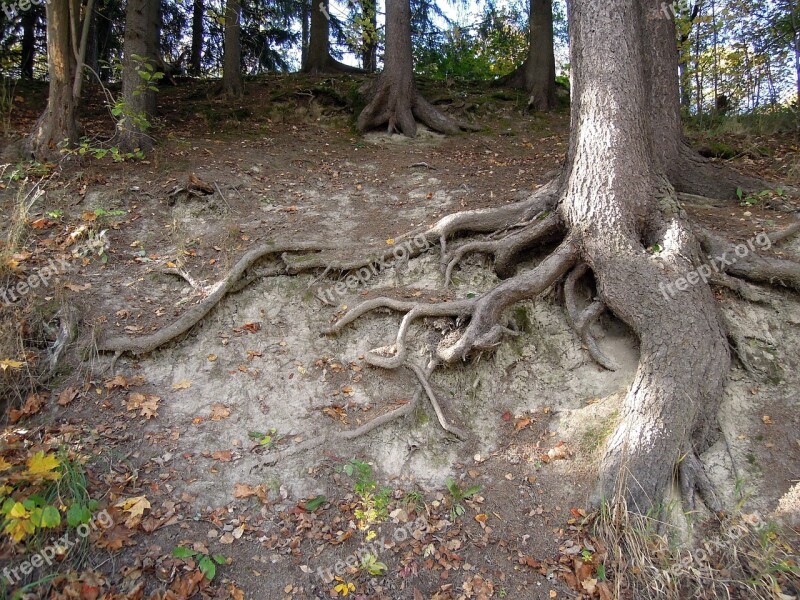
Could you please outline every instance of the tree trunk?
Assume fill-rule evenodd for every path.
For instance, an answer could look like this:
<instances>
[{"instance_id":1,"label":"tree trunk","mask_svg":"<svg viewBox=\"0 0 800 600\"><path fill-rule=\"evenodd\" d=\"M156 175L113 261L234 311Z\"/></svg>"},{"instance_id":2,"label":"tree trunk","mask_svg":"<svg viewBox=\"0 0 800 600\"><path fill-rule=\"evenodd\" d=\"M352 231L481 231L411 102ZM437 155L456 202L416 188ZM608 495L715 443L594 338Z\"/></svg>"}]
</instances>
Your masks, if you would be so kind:
<instances>
[{"instance_id":1,"label":"tree trunk","mask_svg":"<svg viewBox=\"0 0 800 600\"><path fill-rule=\"evenodd\" d=\"M301 65L305 66L308 59L310 24L309 22L310 18L310 0L302 0L301 11Z\"/></svg>"},{"instance_id":2,"label":"tree trunk","mask_svg":"<svg viewBox=\"0 0 800 600\"><path fill-rule=\"evenodd\" d=\"M342 63L330 56L329 23L330 16L329 9L329 0L312 0L310 22L310 39L306 56L302 68L302 72L313 74L344 72L361 74L362 70Z\"/></svg>"},{"instance_id":3,"label":"tree trunk","mask_svg":"<svg viewBox=\"0 0 800 600\"><path fill-rule=\"evenodd\" d=\"M148 89L147 83L138 72L142 68L141 59L155 65L158 61L158 46L160 35L160 0L128 0L126 11L123 67L122 80L122 93L125 105L125 115L117 124L117 138L120 149L127 152L138 150L147 151L153 147L153 140L147 133L155 113L156 96L154 91Z\"/></svg>"},{"instance_id":4,"label":"tree trunk","mask_svg":"<svg viewBox=\"0 0 800 600\"><path fill-rule=\"evenodd\" d=\"M205 9L203 0L194 0L193 5L192 32L192 39L189 72L192 76L199 76L201 73L201 66L203 45L204 29L204 15Z\"/></svg>"},{"instance_id":5,"label":"tree trunk","mask_svg":"<svg viewBox=\"0 0 800 600\"><path fill-rule=\"evenodd\" d=\"M243 96L243 87L241 61L241 6L239 0L227 0L225 10L224 54L223 75L223 90L225 94L235 98Z\"/></svg>"},{"instance_id":6,"label":"tree trunk","mask_svg":"<svg viewBox=\"0 0 800 600\"><path fill-rule=\"evenodd\" d=\"M369 90L370 101L358 117L357 128L361 132L387 125L389 133L397 131L412 138L417 134L417 119L432 129L444 133L457 133L462 129L460 125L439 111L418 94L413 74L413 64L409 0L394 0L386 3L386 50L384 58L384 69Z\"/></svg>"},{"instance_id":7,"label":"tree trunk","mask_svg":"<svg viewBox=\"0 0 800 600\"><path fill-rule=\"evenodd\" d=\"M95 70L99 72L100 78L103 82L108 82L111 77L110 52L112 29L110 17L109 0L101 0L98 4L97 8L96 31L96 38L98 62Z\"/></svg>"},{"instance_id":8,"label":"tree trunk","mask_svg":"<svg viewBox=\"0 0 800 600\"><path fill-rule=\"evenodd\" d=\"M659 504L682 456L693 457L707 447L731 359L710 287L696 284L674 298L662 292L682 275L694 268L693 259L700 255L699 245L677 209L676 194L666 179L671 166L664 160L676 148L678 116L677 61L673 21L659 16L660 6L656 1L619 0L613 3L572 0L570 26L573 79L572 131L561 213L575 235L583 258L594 272L600 299L639 336L640 344L639 369L624 402L620 425L608 442L601 469L597 498L626 498L629 508L642 513ZM657 259L649 254L645 246L657 242L663 249ZM673 32L668 36L653 37L653 27ZM696 466L696 461L686 459L685 467Z\"/></svg>"},{"instance_id":9,"label":"tree trunk","mask_svg":"<svg viewBox=\"0 0 800 600\"><path fill-rule=\"evenodd\" d=\"M39 118L29 141L29 152L39 160L60 158L60 148L73 146L79 137L79 130L76 118L76 106L73 98L72 89L75 72L75 59L72 46L77 46L78 41L72 39L73 31L78 31L77 24L73 27L70 22L70 14L80 15L80 0L69 0L64 2L47 2L47 22L49 89L48 104L43 114Z\"/></svg>"},{"instance_id":10,"label":"tree trunk","mask_svg":"<svg viewBox=\"0 0 800 600\"><path fill-rule=\"evenodd\" d=\"M38 15L37 7L33 7L22 13L22 21L23 35L21 47L21 64L20 62L21 77L25 79L33 79L33 69L35 58L35 31Z\"/></svg>"},{"instance_id":11,"label":"tree trunk","mask_svg":"<svg viewBox=\"0 0 800 600\"><path fill-rule=\"evenodd\" d=\"M552 0L530 0L529 15L529 48L528 55L522 65L509 74L499 80L497 84L526 90L530 93L529 108L539 111L549 111L557 106L556 89Z\"/></svg>"},{"instance_id":12,"label":"tree trunk","mask_svg":"<svg viewBox=\"0 0 800 600\"><path fill-rule=\"evenodd\" d=\"M365 72L370 73L374 73L377 68L377 11L376 0L361 0L361 5L364 21L362 35L362 67Z\"/></svg>"}]
</instances>

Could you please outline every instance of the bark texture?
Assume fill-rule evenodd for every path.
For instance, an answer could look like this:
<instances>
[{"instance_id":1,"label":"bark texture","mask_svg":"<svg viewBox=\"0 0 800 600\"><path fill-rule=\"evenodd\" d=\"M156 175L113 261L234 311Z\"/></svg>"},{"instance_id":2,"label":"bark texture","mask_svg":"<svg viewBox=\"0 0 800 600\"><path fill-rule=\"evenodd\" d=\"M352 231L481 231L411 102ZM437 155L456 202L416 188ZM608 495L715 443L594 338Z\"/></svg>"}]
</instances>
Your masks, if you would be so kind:
<instances>
[{"instance_id":1,"label":"bark texture","mask_svg":"<svg viewBox=\"0 0 800 600\"><path fill-rule=\"evenodd\" d=\"M79 130L76 118L76 105L72 93L72 89L75 73L75 59L72 46L78 46L78 41L73 38L73 32L77 30L77 26L73 27L70 21L71 15L80 15L80 0L69 0L64 2L51 2L47 5L48 67L50 82L47 108L38 120L29 141L29 152L38 159L60 159L60 148L72 146L79 138Z\"/></svg>"},{"instance_id":2,"label":"bark texture","mask_svg":"<svg viewBox=\"0 0 800 600\"><path fill-rule=\"evenodd\" d=\"M373 83L368 92L370 100L357 119L357 129L362 132L386 126L389 132L399 132L410 137L416 137L418 120L437 132L452 134L459 132L462 128L457 122L443 114L418 93L414 78L411 33L410 0L394 0L387 3L386 24L386 48L383 71Z\"/></svg>"},{"instance_id":3,"label":"bark texture","mask_svg":"<svg viewBox=\"0 0 800 600\"><path fill-rule=\"evenodd\" d=\"M235 98L243 96L243 85L241 68L241 5L239 0L227 0L225 11L224 49L223 70L223 90L225 94Z\"/></svg>"},{"instance_id":4,"label":"bark texture","mask_svg":"<svg viewBox=\"0 0 800 600\"><path fill-rule=\"evenodd\" d=\"M552 0L530 0L529 15L529 46L528 55L522 65L510 74L501 79L498 84L523 89L530 93L529 108L538 111L547 111L557 107L555 58L554 53L554 43Z\"/></svg>"},{"instance_id":5,"label":"bark texture","mask_svg":"<svg viewBox=\"0 0 800 600\"><path fill-rule=\"evenodd\" d=\"M160 37L160 0L129 0L126 10L123 71L122 76L122 93L125 104L126 115L119 122L117 128L117 143L123 151L150 150L153 145L153 140L147 133L148 127L143 126L140 119L144 118L151 125L155 114L156 98L155 92L148 89L138 72L141 67L141 60L148 61L155 65L159 62L158 46Z\"/></svg>"}]
</instances>

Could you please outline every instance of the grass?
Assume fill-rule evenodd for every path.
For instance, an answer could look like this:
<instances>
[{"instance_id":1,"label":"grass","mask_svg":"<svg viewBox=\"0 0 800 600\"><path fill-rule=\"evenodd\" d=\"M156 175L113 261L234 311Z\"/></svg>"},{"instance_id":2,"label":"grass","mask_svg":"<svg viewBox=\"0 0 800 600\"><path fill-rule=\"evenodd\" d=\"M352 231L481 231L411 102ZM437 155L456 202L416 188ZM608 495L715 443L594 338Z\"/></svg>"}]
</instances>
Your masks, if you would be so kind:
<instances>
[{"instance_id":1,"label":"grass","mask_svg":"<svg viewBox=\"0 0 800 600\"><path fill-rule=\"evenodd\" d=\"M628 511L624 503L604 504L594 522L595 532L609 550L606 572L614 587L614 598L656 598L668 600L681 600L685 598L741 598L751 600L772 600L776 598L792 598L800 588L800 567L797 561L798 552L787 542L776 524L762 521L756 515L746 514L738 507L729 517L704 524L704 534L684 542L679 541L680 536L672 526L652 514L643 516Z\"/></svg>"}]
</instances>

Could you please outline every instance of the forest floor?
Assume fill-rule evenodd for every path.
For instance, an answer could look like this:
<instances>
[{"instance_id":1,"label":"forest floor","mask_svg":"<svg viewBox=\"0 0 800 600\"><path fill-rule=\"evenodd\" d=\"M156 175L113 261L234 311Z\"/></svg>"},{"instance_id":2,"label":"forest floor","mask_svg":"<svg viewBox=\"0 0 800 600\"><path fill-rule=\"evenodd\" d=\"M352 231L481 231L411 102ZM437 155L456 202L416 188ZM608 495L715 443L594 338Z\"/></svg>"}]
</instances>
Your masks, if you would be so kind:
<instances>
[{"instance_id":1,"label":"forest floor","mask_svg":"<svg viewBox=\"0 0 800 600\"><path fill-rule=\"evenodd\" d=\"M141 334L163 328L201 297L249 249L273 239L336 245L338 255L354 259L453 212L515 202L546 182L564 161L570 120L567 108L548 115L527 114L523 95L503 90L435 84L422 89L442 108L485 128L477 133L449 138L424 131L414 140L378 133L361 136L352 130L354 79L283 76L253 81L238 105L213 97L213 83L182 83L159 92L159 144L148 160L120 162L73 157L59 165L9 165L3 172L0 210L8 216L38 178L45 193L21 216L7 220L3 238L15 231L16 243L5 247L2 280L7 290L54 263L58 274L0 309L0 361L5 424L0 439L0 469L16 475L16 494L43 483L24 480L22 464L35 452L58 453L60 464L82 463L84 495L98 500L92 533L69 548L59 548L52 564L30 563L53 540L39 533L19 544L0 538L0 573L9 594L26 586L31 598L376 598L397 599L628 597L615 548L606 547L584 511L604 439L614 430L621 400L639 360L635 339L622 323L606 317L596 335L619 369L607 372L592 362L567 324L556 291L515 308L509 317L522 334L474 362L435 372L432 382L453 420L472 434L464 443L443 432L426 402L408 417L355 440L281 457L292 445L362 424L411 400L418 383L410 371L385 372L365 365L364 353L393 340L399 316L369 314L333 337L318 332L362 299L383 295L431 300L474 297L498 281L480 254L466 259L445 290L435 247L413 259L389 261L356 285L336 287L337 276L283 275L261 279L225 300L185 336L141 358L122 357L111 374L111 357L93 352L91 339L102 332ZM733 367L720 416L721 439L702 458L736 519L746 528L759 521L779 524L768 540L794 556L800 525L800 300L790 292L765 290L766 301L753 305L718 289L723 312L745 342L744 359ZM723 132L693 135L693 142L737 169L786 184L800 185L800 144L795 133L756 135L731 125ZM692 210L692 216L740 243L791 223L800 201L773 192ZM10 138L30 130L46 99L42 88L18 88ZM67 315L78 324L79 337L54 375L46 373L46 349ZM412 327L415 362L454 325L446 320L428 320ZM107 133L112 126L96 89L82 119L89 137ZM698 538L723 539L707 512L678 518ZM61 485L56 498L68 508L72 486ZM797 240L780 247L787 256L800 254ZM76 251L93 239L102 241L83 256ZM178 268L194 281L163 273Z\"/></svg>"}]
</instances>

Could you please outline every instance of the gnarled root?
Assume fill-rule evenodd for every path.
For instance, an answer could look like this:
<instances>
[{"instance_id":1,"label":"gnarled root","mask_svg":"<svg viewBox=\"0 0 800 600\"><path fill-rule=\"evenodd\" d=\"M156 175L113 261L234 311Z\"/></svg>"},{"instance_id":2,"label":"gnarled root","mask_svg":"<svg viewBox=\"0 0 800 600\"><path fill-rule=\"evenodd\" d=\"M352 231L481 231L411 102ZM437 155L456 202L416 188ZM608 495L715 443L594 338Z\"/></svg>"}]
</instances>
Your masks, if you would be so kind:
<instances>
[{"instance_id":1,"label":"gnarled root","mask_svg":"<svg viewBox=\"0 0 800 600\"><path fill-rule=\"evenodd\" d=\"M612 371L616 371L616 366L600 349L590 330L591 324L605 312L605 304L598 300L594 300L589 306L582 310L578 308L577 294L575 289L578 282L589 270L588 264L582 263L573 269L568 275L565 281L564 288L565 303L567 314L567 321L576 333L594 361L606 369Z\"/></svg>"}]
</instances>

